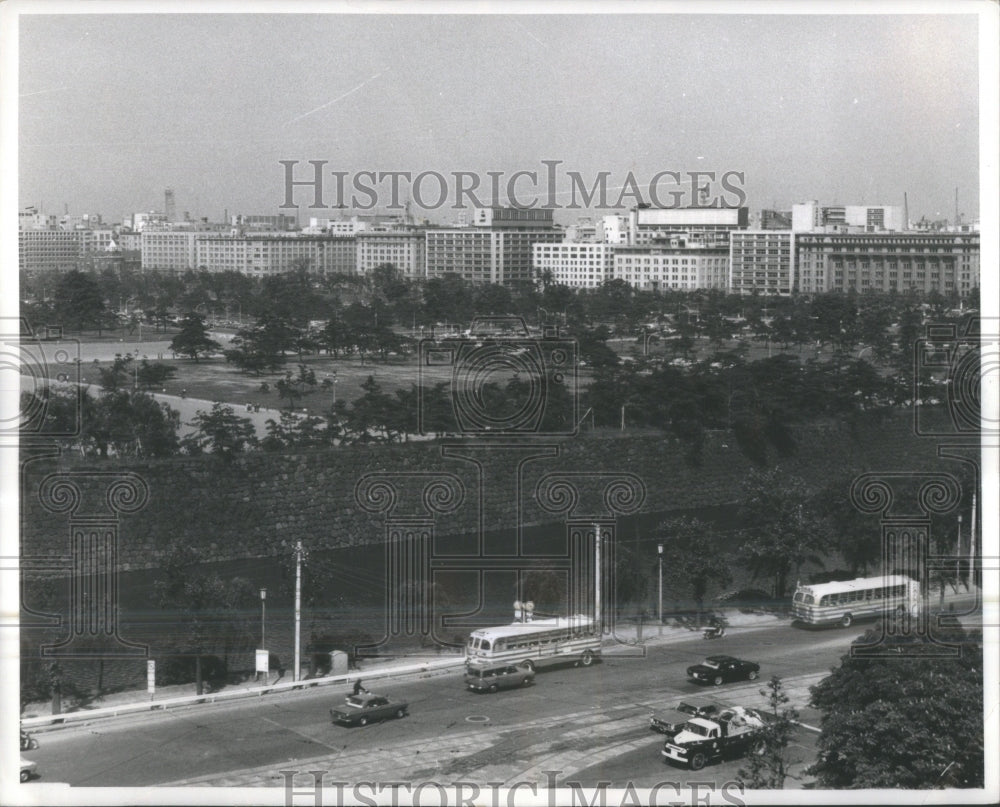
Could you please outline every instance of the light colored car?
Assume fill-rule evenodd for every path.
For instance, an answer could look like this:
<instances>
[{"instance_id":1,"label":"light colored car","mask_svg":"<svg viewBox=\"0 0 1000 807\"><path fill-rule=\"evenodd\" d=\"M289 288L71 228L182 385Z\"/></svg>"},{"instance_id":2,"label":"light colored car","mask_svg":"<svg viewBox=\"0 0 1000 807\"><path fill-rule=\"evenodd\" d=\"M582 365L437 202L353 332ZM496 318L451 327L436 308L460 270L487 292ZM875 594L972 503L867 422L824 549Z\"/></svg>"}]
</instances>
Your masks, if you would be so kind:
<instances>
[{"instance_id":1,"label":"light colored car","mask_svg":"<svg viewBox=\"0 0 1000 807\"><path fill-rule=\"evenodd\" d=\"M37 763L33 761L20 757L20 782L28 782L36 772L37 768Z\"/></svg>"},{"instance_id":2,"label":"light colored car","mask_svg":"<svg viewBox=\"0 0 1000 807\"><path fill-rule=\"evenodd\" d=\"M501 689L532 685L534 679L534 673L530 667L524 664L519 665L501 664L481 665L469 664L466 669L465 682L468 689L479 692L495 692Z\"/></svg>"}]
</instances>

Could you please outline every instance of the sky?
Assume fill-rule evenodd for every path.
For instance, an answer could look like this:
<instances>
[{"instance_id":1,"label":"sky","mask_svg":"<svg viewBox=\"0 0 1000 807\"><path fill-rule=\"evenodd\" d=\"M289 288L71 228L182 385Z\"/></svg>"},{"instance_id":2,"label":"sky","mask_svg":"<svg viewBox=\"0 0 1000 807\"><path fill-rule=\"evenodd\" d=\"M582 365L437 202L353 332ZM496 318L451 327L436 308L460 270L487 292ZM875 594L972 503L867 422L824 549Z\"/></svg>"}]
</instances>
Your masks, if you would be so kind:
<instances>
[{"instance_id":1,"label":"sky","mask_svg":"<svg viewBox=\"0 0 1000 807\"><path fill-rule=\"evenodd\" d=\"M611 189L622 185L630 171L643 191L657 172L715 171L743 173L739 182L753 211L815 199L826 204L901 204L906 191L911 219L954 217L956 188L966 221L979 213L979 103L977 18L970 14L898 15L594 14L494 15L44 14L19 17L19 203L57 214L98 212L114 223L135 211L164 210L164 188L174 188L177 212L219 221L224 213L274 214L285 200L285 160L299 160L297 179L312 177L308 160L326 160L325 171L347 171L347 187L361 171L458 172L484 172L546 171L541 160L558 160L558 200L568 203L566 171L577 171L589 187L606 170ZM312 192L297 189L300 218L336 216L334 209L310 210ZM437 222L456 219L451 208L414 212ZM322 203L336 205L335 182L326 180ZM555 217L567 224L586 211L562 210ZM432 201L439 195L437 183L427 182L422 196ZM378 183L380 206L390 202L389 184Z\"/></svg>"}]
</instances>

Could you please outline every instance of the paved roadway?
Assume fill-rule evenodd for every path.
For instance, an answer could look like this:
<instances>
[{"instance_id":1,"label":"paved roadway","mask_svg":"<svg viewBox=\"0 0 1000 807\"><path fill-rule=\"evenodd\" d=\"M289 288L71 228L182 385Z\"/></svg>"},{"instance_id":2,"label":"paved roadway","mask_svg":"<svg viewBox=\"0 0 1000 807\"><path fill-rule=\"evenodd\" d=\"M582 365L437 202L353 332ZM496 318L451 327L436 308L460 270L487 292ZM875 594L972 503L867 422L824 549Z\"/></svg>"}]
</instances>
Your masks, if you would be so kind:
<instances>
[{"instance_id":1,"label":"paved roadway","mask_svg":"<svg viewBox=\"0 0 1000 807\"><path fill-rule=\"evenodd\" d=\"M460 672L413 675L378 686L389 697L410 701L410 717L354 729L331 725L327 710L345 694L337 689L319 688L250 700L150 713L39 733L41 747L31 755L39 764L40 782L62 781L76 786L207 785L230 786L281 786L281 770L328 770L327 781L491 782L551 784L545 771L559 770L558 779L592 786L603 780L647 786L663 781L728 781L740 764L733 761L694 773L665 765L659 753L663 738L647 729L649 711L670 705L683 695L711 694L728 703L760 704L759 688L772 673L782 675L799 705L804 704L809 686L828 673L861 630L802 630L783 625L733 631L720 642L706 642L697 634L651 646L645 659L621 657L621 648L611 649L603 662L588 669L568 667L539 673L533 687L479 696L463 689ZM687 682L684 669L707 654L729 653L761 662L761 681L705 689ZM809 762L814 735L804 728L798 741L805 765ZM818 715L804 708L802 723L817 725Z\"/></svg>"}]
</instances>

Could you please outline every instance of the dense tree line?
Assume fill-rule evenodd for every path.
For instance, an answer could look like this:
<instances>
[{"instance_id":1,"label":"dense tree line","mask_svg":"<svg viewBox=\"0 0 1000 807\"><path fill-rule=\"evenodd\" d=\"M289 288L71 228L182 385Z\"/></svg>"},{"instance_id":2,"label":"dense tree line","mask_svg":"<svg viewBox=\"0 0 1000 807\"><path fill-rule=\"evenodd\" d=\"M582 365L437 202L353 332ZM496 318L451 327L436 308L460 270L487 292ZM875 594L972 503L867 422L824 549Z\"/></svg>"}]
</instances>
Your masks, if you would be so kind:
<instances>
[{"instance_id":1,"label":"dense tree line","mask_svg":"<svg viewBox=\"0 0 1000 807\"><path fill-rule=\"evenodd\" d=\"M111 313L128 311L161 328L169 317L195 313L236 322L271 316L301 328L311 320L326 320L355 303L380 311L384 324L410 329L465 328L475 315L519 315L531 322L552 322L576 329L605 325L620 335L637 334L647 325L670 319L689 328L692 335L720 339L731 333L734 318L746 323L757 337L790 347L814 342L847 348L862 342L877 352L887 350L886 325L900 323L904 312L923 304L937 322L960 304L955 294L829 293L806 297L736 296L720 290L683 291L679 290L639 291L620 279L608 280L598 288L576 290L552 282L550 276L511 286L470 284L456 275L417 281L406 280L392 264L382 265L366 276L316 274L305 261L283 275L255 278L236 272L187 271L182 273L120 270L20 273L22 311L31 321L87 331L110 327L132 327ZM965 304L978 308L977 289Z\"/></svg>"}]
</instances>

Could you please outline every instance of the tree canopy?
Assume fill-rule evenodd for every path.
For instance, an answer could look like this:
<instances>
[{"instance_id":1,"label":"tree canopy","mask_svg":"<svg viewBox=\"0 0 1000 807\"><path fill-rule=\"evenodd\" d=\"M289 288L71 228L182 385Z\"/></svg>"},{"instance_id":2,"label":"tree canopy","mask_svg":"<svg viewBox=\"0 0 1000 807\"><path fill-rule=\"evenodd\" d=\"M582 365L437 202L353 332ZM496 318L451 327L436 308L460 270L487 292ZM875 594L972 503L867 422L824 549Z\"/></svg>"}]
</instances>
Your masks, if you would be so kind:
<instances>
[{"instance_id":1,"label":"tree canopy","mask_svg":"<svg viewBox=\"0 0 1000 807\"><path fill-rule=\"evenodd\" d=\"M841 665L812 689L810 705L823 711L818 760L807 772L816 778L816 787L832 789L880 788L904 789L953 787L981 788L984 781L983 709L983 660L981 638L955 627L939 638L962 647L960 657L927 656L922 653L940 649L915 637L897 639L888 657L871 658L843 656ZM874 643L880 636L873 628L854 643Z\"/></svg>"}]
</instances>

